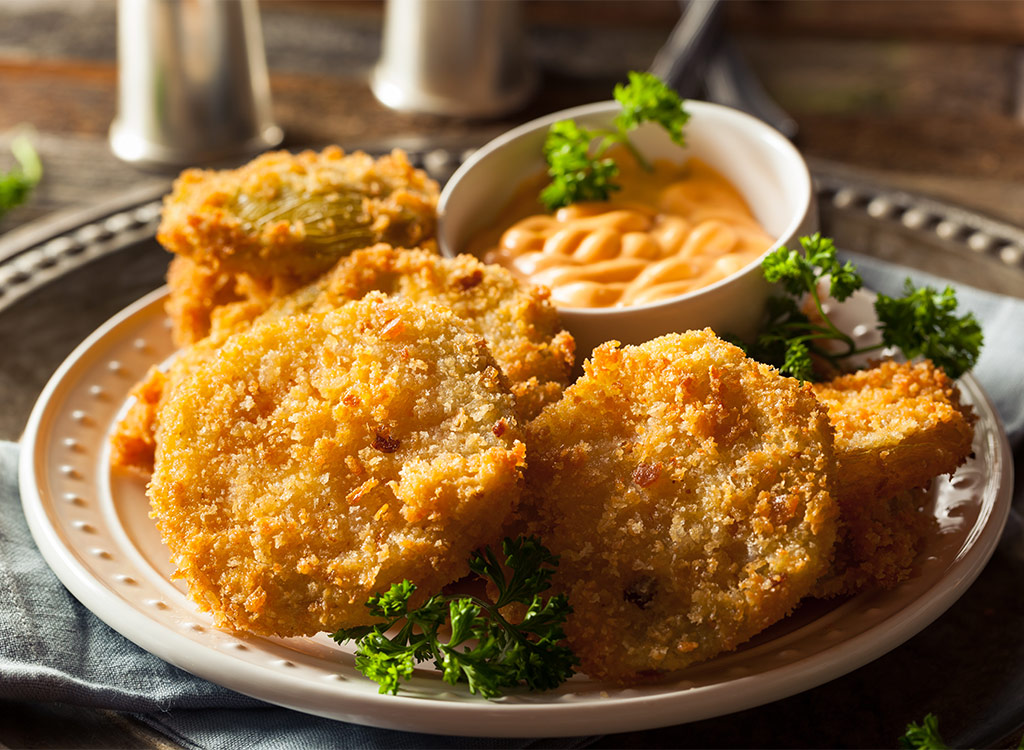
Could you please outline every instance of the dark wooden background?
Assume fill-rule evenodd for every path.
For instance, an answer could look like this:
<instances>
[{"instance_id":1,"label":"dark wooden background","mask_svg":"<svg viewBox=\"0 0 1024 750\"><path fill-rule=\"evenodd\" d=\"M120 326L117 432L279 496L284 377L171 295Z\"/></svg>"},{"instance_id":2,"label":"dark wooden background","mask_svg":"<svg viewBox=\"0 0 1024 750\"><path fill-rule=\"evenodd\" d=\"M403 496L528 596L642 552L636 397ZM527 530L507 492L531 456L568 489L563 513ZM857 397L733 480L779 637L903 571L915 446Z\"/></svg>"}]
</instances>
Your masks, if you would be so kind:
<instances>
[{"instance_id":1,"label":"dark wooden background","mask_svg":"<svg viewBox=\"0 0 1024 750\"><path fill-rule=\"evenodd\" d=\"M871 2L847 0L760 1L734 0L723 7L727 32L775 99L800 125L796 143L811 160L841 165L851 173L938 197L1024 225L1024 2L978 0ZM541 90L523 111L497 121L462 120L394 113L375 101L366 78L380 51L382 3L363 0L310 2L266 0L261 4L276 118L292 146L338 142L345 146L392 141L478 144L515 123L570 105L608 98L612 85L631 69L646 69L679 17L679 4L665 0L640 2L523 0L530 52L541 70ZM45 178L29 202L0 219L0 235L67 209L82 209L130 191L168 183L169 175L141 172L114 159L107 146L107 131L116 109L116 4L110 0L7 0L0 4L0 170L13 164L6 145L20 127L31 124L44 164ZM0 747L176 747L125 716L61 706L0 704ZM619 736L603 745L664 746L673 744L673 735L665 731ZM998 744L1015 747L1016 737L1006 737ZM878 737L878 743L894 745L896 737Z\"/></svg>"},{"instance_id":2,"label":"dark wooden background","mask_svg":"<svg viewBox=\"0 0 1024 750\"><path fill-rule=\"evenodd\" d=\"M974 0L904 2L735 0L724 5L726 28L773 96L799 122L798 144L808 157L843 163L898 185L952 200L1024 224L1024 3ZM382 15L380 2L266 2L262 6L276 116L291 144L359 143L397 136L423 136L481 141L510 125L564 106L607 98L610 86L628 70L646 68L680 14L676 2L525 1L530 50L542 70L542 89L525 110L498 121L471 121L394 113L375 101L365 80L378 55ZM0 232L58 209L85 204L153 178L117 162L107 149L106 134L116 106L115 4L107 0L11 0L0 6L0 140L24 122L36 127L48 174L33 202L0 220ZM11 161L0 148L0 168Z\"/></svg>"}]
</instances>

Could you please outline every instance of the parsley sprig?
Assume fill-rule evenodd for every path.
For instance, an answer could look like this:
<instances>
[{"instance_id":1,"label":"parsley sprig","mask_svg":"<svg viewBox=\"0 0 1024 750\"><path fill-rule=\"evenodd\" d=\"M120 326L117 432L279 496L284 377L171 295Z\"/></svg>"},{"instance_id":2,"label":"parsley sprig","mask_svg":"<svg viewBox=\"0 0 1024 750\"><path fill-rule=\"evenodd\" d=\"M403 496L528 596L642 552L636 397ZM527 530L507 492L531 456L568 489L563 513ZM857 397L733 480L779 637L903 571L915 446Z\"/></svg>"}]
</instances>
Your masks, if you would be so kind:
<instances>
[{"instance_id":1,"label":"parsley sprig","mask_svg":"<svg viewBox=\"0 0 1024 750\"><path fill-rule=\"evenodd\" d=\"M614 160L605 156L608 149L617 144L624 146L645 170L653 169L630 139L627 133L647 121L661 124L675 143L685 145L683 129L689 117L678 94L651 73L629 72L629 85L616 84L613 95L623 108L615 120L613 129L580 127L574 120L558 121L550 127L543 150L552 182L540 193L540 200L550 211L580 201L607 200L611 192L620 188L613 181L619 171Z\"/></svg>"},{"instance_id":2,"label":"parsley sprig","mask_svg":"<svg viewBox=\"0 0 1024 750\"><path fill-rule=\"evenodd\" d=\"M387 592L371 597L367 604L372 615L385 621L376 625L342 629L330 636L340 644L353 639L357 642L355 668L380 685L380 693L397 694L401 681L410 679L416 664L431 659L447 684L467 683L471 692L489 698L500 696L503 690L525 684L531 690L549 690L571 677L578 660L565 645L562 626L571 610L565 595L544 596L558 560L534 537L503 540L504 563L489 547L475 553L469 562L472 571L494 583L499 595L494 603L468 595L434 595L418 608L409 610L409 601L417 587L407 580L393 585ZM528 607L519 623L510 622L499 610L514 602ZM451 628L446 641L441 634L447 622Z\"/></svg>"},{"instance_id":3,"label":"parsley sprig","mask_svg":"<svg viewBox=\"0 0 1024 750\"><path fill-rule=\"evenodd\" d=\"M907 724L905 734L898 738L898 746L904 750L948 750L948 746L939 731L937 718L935 714L929 712L920 724L913 722ZM1024 750L1024 736L1022 736L1016 746L1016 750Z\"/></svg>"},{"instance_id":4,"label":"parsley sprig","mask_svg":"<svg viewBox=\"0 0 1024 750\"><path fill-rule=\"evenodd\" d=\"M905 750L947 750L948 746L940 735L938 727L938 720L935 714L929 712L920 724L912 722L907 725L905 734L899 738L899 746Z\"/></svg>"},{"instance_id":5,"label":"parsley sprig","mask_svg":"<svg viewBox=\"0 0 1024 750\"><path fill-rule=\"evenodd\" d=\"M0 218L8 211L24 202L42 177L42 166L38 155L27 135L22 134L15 137L11 143L11 150L19 166L0 175Z\"/></svg>"},{"instance_id":6,"label":"parsley sprig","mask_svg":"<svg viewBox=\"0 0 1024 750\"><path fill-rule=\"evenodd\" d=\"M924 355L955 378L972 368L978 359L983 338L980 326L971 312L957 316L957 299L951 286L940 292L930 287L915 288L909 279L905 282L904 297L877 295L874 305L883 342L860 348L851 336L836 327L824 310L820 289L827 284L828 294L837 301L844 301L864 284L851 262L840 263L832 240L817 234L800 238L800 249L780 248L764 259L762 267L766 280L780 284L786 295L769 298L767 325L747 352L755 358L776 366L781 372L803 380L814 380L816 359L838 370L843 359L889 347L898 347L908 359ZM808 299L815 310L810 317L801 304Z\"/></svg>"}]
</instances>

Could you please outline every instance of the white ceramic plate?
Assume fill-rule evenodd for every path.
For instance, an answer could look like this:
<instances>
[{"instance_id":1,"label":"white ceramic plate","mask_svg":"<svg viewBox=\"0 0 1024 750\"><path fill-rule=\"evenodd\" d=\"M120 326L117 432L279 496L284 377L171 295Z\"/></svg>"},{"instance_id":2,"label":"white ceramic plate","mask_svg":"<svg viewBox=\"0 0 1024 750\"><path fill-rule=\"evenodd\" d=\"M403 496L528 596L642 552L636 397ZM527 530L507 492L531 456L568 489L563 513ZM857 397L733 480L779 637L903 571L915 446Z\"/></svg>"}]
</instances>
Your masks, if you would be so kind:
<instances>
[{"instance_id":1,"label":"white ceramic plate","mask_svg":"<svg viewBox=\"0 0 1024 750\"><path fill-rule=\"evenodd\" d=\"M101 327L64 362L43 391L26 428L19 476L25 512L41 552L68 589L109 625L145 649L186 670L243 693L304 712L368 725L420 732L490 736L561 736L625 731L677 724L729 713L789 696L847 673L895 647L932 622L964 592L990 558L1008 514L1011 492L1009 448L995 413L977 382L970 375L961 380L962 394L979 415L973 455L951 480L937 479L929 506L938 523L909 580L891 591L866 593L837 603L810 602L740 650L691 669L673 681L626 689L578 676L554 691L537 694L521 692L490 702L445 684L432 669L419 670L398 696L378 695L376 685L355 672L351 650L335 645L328 637L284 639L232 635L215 629L208 616L198 612L180 585L171 582L168 556L149 517L143 481L110 473L108 437L132 386L152 364L165 360L173 350L162 306L165 292L159 291L139 301Z\"/></svg>"}]
</instances>

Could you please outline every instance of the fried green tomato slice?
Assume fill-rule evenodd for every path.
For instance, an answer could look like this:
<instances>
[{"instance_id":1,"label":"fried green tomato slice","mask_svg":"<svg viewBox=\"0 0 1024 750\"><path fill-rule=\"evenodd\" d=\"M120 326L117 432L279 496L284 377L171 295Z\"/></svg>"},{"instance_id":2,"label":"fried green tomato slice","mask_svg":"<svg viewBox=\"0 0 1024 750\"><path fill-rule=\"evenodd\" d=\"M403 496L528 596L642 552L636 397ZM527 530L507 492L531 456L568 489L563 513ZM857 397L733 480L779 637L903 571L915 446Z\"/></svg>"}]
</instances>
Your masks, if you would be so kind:
<instances>
[{"instance_id":1,"label":"fried green tomato slice","mask_svg":"<svg viewBox=\"0 0 1024 750\"><path fill-rule=\"evenodd\" d=\"M484 337L493 356L510 383L522 420L532 419L547 404L557 400L568 383L574 362L575 346L572 336L563 329L556 309L549 300L548 289L519 281L501 266L488 265L467 254L450 259L422 249L401 250L382 244L352 253L314 283L275 301L265 314L266 318L307 310L324 311L377 290L417 301L431 301L443 304ZM227 327L234 327L252 309L238 305L228 306L215 317L214 336Z\"/></svg>"},{"instance_id":2,"label":"fried green tomato slice","mask_svg":"<svg viewBox=\"0 0 1024 750\"><path fill-rule=\"evenodd\" d=\"M831 570L818 581L811 595L820 598L853 595L867 589L892 589L913 574L915 562L927 536L936 532L937 522L933 515L924 510L931 496L927 489L919 488L901 492L891 496L863 496L856 501L842 492L838 493L840 516L835 555Z\"/></svg>"},{"instance_id":3,"label":"fried green tomato slice","mask_svg":"<svg viewBox=\"0 0 1024 750\"><path fill-rule=\"evenodd\" d=\"M834 459L831 428L824 410L805 386L745 357L740 350L706 330L664 336L639 346L619 348L612 341L597 348L582 377L527 427L528 469L520 522L561 558L553 587L567 594L574 611L566 627L568 641L589 676L627 684L680 669L733 649L789 613L829 567L836 533L836 505L830 488Z\"/></svg>"},{"instance_id":4,"label":"fried green tomato slice","mask_svg":"<svg viewBox=\"0 0 1024 750\"><path fill-rule=\"evenodd\" d=\"M885 361L872 368L842 375L830 381L813 385L815 396L826 407L835 430L839 499L844 511L848 503L852 514L856 514L856 506L873 498L886 500L900 493L929 485L935 476L953 473L970 455L974 432L975 416L970 406L961 402L958 388L945 372L927 359L916 363Z\"/></svg>"},{"instance_id":5,"label":"fried green tomato slice","mask_svg":"<svg viewBox=\"0 0 1024 750\"><path fill-rule=\"evenodd\" d=\"M474 549L495 542L519 498L525 448L518 438L512 397L482 340L443 308L376 294L326 313L289 316L252 326L216 346L201 344L172 367L160 411L155 469L148 490L154 520L193 599L223 627L264 635L303 636L371 622L365 603L369 596L407 578L417 585L420 601L468 572L467 558Z\"/></svg>"},{"instance_id":6,"label":"fried green tomato slice","mask_svg":"<svg viewBox=\"0 0 1024 750\"><path fill-rule=\"evenodd\" d=\"M912 574L914 561L926 535L934 530L935 519L921 509L928 496L919 489L929 487L936 476L953 473L971 452L976 417L969 405L961 403L959 391L947 374L928 360L912 363L885 361L871 368L839 376L829 382L812 384L816 397L826 407L835 430L837 462L837 497L841 513L835 560L831 572L819 582L815 595L826 597L854 594L868 587L891 589Z\"/></svg>"},{"instance_id":7,"label":"fried green tomato slice","mask_svg":"<svg viewBox=\"0 0 1024 750\"><path fill-rule=\"evenodd\" d=\"M282 278L311 280L353 250L383 241L401 247L417 246L433 238L436 227L437 184L411 165L401 150L377 159L359 151L348 155L335 145L317 153L309 150L295 155L283 150L264 154L235 170L186 170L180 175L165 202L157 238L165 248L214 271L245 274L256 279Z\"/></svg>"},{"instance_id":8,"label":"fried green tomato slice","mask_svg":"<svg viewBox=\"0 0 1024 750\"><path fill-rule=\"evenodd\" d=\"M321 279L282 297L253 294L246 300L227 302L215 310L208 338L190 347L201 352L259 320L264 322L311 311L323 313L374 291L445 305L484 339L507 379L516 400L517 415L521 421L532 419L546 404L557 400L570 377L574 360L574 340L561 326L556 308L549 301L546 289L518 281L503 267L485 265L470 255L447 259L425 250L399 250L383 244L351 254ZM161 381L139 384L135 395L140 396L115 431L112 466L146 476L152 471L156 426L160 412L151 406L160 396ZM197 282L195 290L207 288ZM199 267L187 262L193 270Z\"/></svg>"}]
</instances>

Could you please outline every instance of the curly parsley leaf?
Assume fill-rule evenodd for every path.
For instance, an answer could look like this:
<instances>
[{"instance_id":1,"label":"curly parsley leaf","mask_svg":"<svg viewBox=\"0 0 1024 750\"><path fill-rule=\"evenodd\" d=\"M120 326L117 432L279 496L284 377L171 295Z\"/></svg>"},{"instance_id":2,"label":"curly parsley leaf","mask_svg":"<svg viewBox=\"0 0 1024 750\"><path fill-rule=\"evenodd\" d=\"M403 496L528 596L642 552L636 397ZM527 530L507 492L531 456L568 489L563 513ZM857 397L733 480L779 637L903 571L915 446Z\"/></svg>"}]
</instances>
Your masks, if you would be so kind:
<instances>
[{"instance_id":1,"label":"curly parsley leaf","mask_svg":"<svg viewBox=\"0 0 1024 750\"><path fill-rule=\"evenodd\" d=\"M619 171L613 160L604 156L608 149L617 144L625 147L643 168L650 170L650 165L629 138L628 132L645 122L654 122L664 127L674 142L684 144L683 128L689 118L682 99L653 74L630 72L628 85L617 84L614 94L624 109L616 118L614 129L592 129L579 126L575 121L565 120L554 123L549 129L543 149L551 182L540 194L540 201L551 211L576 202L595 200L607 200L611 192L620 188L613 182Z\"/></svg>"},{"instance_id":2,"label":"curly parsley leaf","mask_svg":"<svg viewBox=\"0 0 1024 750\"><path fill-rule=\"evenodd\" d=\"M971 312L957 317L957 300L954 290L948 286L941 292L929 287L915 288L908 279L904 288L904 296L897 299L879 294L874 305L882 332L884 343L899 347L907 357L925 356L942 368L952 377L957 377L972 368L979 358L983 337L980 325Z\"/></svg>"},{"instance_id":3,"label":"curly parsley leaf","mask_svg":"<svg viewBox=\"0 0 1024 750\"><path fill-rule=\"evenodd\" d=\"M380 685L380 693L397 694L401 682L410 679L418 660L416 644L403 644L392 641L382 634L373 631L359 641L355 661L356 668L367 677Z\"/></svg>"},{"instance_id":4,"label":"curly parsley leaf","mask_svg":"<svg viewBox=\"0 0 1024 750\"><path fill-rule=\"evenodd\" d=\"M816 272L814 268L799 251L782 246L762 260L762 272L768 282L781 284L788 293L794 296L802 295L813 285Z\"/></svg>"},{"instance_id":5,"label":"curly parsley leaf","mask_svg":"<svg viewBox=\"0 0 1024 750\"><path fill-rule=\"evenodd\" d=\"M973 367L980 354L982 331L972 313L957 315L957 298L951 287L939 292L929 287L915 288L908 279L902 297L877 296L875 306L883 342L874 346L858 347L854 339L836 327L825 311L820 292L827 285L830 296L839 301L846 300L864 284L852 263L840 263L832 239L816 235L800 238L800 249L779 248L764 259L762 269L767 281L780 284L786 295L770 297L766 325L753 344L746 349L749 356L777 367L782 373L804 380L814 379L816 362L822 362L832 369L839 369L843 359L887 347L897 347L909 358L926 356L955 379Z\"/></svg>"},{"instance_id":6,"label":"curly parsley leaf","mask_svg":"<svg viewBox=\"0 0 1024 750\"><path fill-rule=\"evenodd\" d=\"M467 683L471 692L489 698L500 696L504 690L525 684L531 690L549 690L571 677L578 660L564 644L563 624L572 610L564 594L544 598L558 560L533 537L503 540L501 559L488 547L471 556L470 569L493 583L499 595L493 604L469 595L435 595L415 610L408 607L416 587L408 581L392 585L388 591L370 598L367 605L372 615L385 621L368 627L342 629L331 635L336 642L357 641L355 664L358 670L379 684L381 693L397 694L402 682L410 678L417 663L431 659L447 684ZM510 622L499 610L512 602L528 605L520 623ZM446 625L449 632L446 639L441 637Z\"/></svg>"},{"instance_id":7,"label":"curly parsley leaf","mask_svg":"<svg viewBox=\"0 0 1024 750\"><path fill-rule=\"evenodd\" d=\"M551 210L574 202L594 200L607 200L611 191L620 189L611 182L618 174L618 167L611 158L592 158L589 153L592 132L582 129L571 119L553 124L549 130L544 147L544 154L549 166L548 173L553 181L541 192L541 201Z\"/></svg>"},{"instance_id":8,"label":"curly parsley leaf","mask_svg":"<svg viewBox=\"0 0 1024 750\"><path fill-rule=\"evenodd\" d=\"M948 747L939 732L937 716L929 712L925 717L920 725L912 722L907 725L905 734L899 738L899 745L906 750L947 750Z\"/></svg>"},{"instance_id":9,"label":"curly parsley leaf","mask_svg":"<svg viewBox=\"0 0 1024 750\"><path fill-rule=\"evenodd\" d=\"M794 377L801 380L810 380L813 376L813 363L809 346L803 340L796 340L787 345L783 361L780 370L789 373Z\"/></svg>"},{"instance_id":10,"label":"curly parsley leaf","mask_svg":"<svg viewBox=\"0 0 1024 750\"><path fill-rule=\"evenodd\" d=\"M817 233L812 236L800 238L801 250L791 250L783 246L765 258L762 265L764 275L768 281L781 283L787 292L795 296L801 296L816 289L820 279L829 278L831 296L840 301L847 299L852 293L862 287L863 282L852 263L839 264L833 240Z\"/></svg>"},{"instance_id":11,"label":"curly parsley leaf","mask_svg":"<svg viewBox=\"0 0 1024 750\"><path fill-rule=\"evenodd\" d=\"M481 577L493 581L499 593L495 606L501 608L513 602L530 604L536 595L550 588L550 584L557 562L536 537L521 537L515 540L506 539L502 546L505 559L504 566L489 546L476 553L470 560L469 564L472 571ZM511 570L512 576L507 581L504 571L505 566Z\"/></svg>"},{"instance_id":12,"label":"curly parsley leaf","mask_svg":"<svg viewBox=\"0 0 1024 750\"><path fill-rule=\"evenodd\" d=\"M676 91L672 90L652 73L631 71L628 75L629 85L616 84L613 96L622 106L622 112L616 117L616 126L624 132L634 128L645 122L654 122L663 126L673 141L681 146L685 145L684 128L690 116L685 110L683 101Z\"/></svg>"},{"instance_id":13,"label":"curly parsley leaf","mask_svg":"<svg viewBox=\"0 0 1024 750\"><path fill-rule=\"evenodd\" d=\"M394 617L402 615L406 612L409 600L416 587L408 581L404 579L401 583L393 584L387 592L371 597L367 604L371 614L377 617Z\"/></svg>"},{"instance_id":14,"label":"curly parsley leaf","mask_svg":"<svg viewBox=\"0 0 1024 750\"><path fill-rule=\"evenodd\" d=\"M11 144L11 150L19 166L0 175L0 218L8 211L24 202L42 177L42 166L39 157L28 136L21 134L14 138Z\"/></svg>"}]
</instances>

